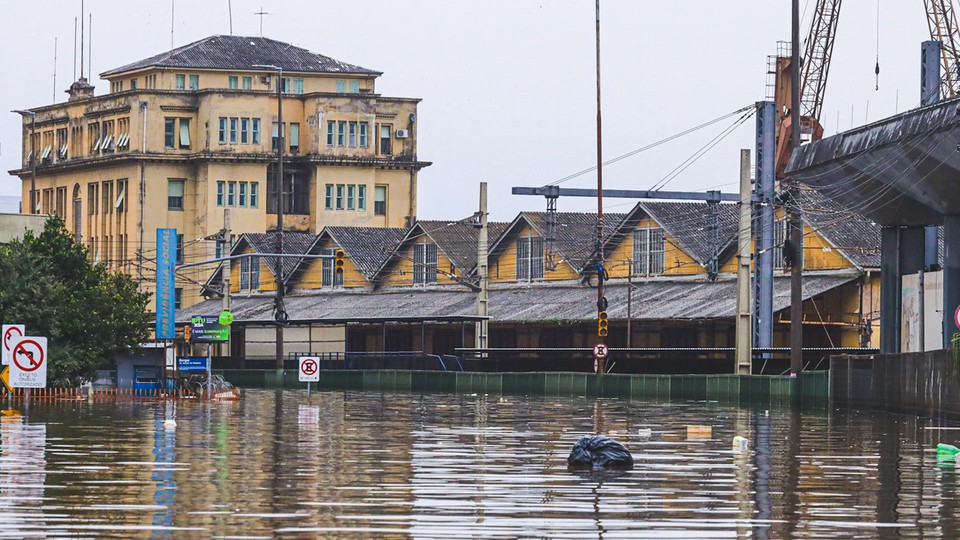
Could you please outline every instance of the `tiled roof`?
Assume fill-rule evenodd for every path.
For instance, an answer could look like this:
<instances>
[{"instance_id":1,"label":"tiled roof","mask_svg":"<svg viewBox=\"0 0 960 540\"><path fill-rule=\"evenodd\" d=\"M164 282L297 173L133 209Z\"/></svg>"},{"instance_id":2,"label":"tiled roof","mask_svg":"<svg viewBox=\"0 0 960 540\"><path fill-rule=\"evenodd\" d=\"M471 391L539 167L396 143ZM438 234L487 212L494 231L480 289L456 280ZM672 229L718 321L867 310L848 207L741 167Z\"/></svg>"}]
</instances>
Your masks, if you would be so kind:
<instances>
[{"instance_id":1,"label":"tiled roof","mask_svg":"<svg viewBox=\"0 0 960 540\"><path fill-rule=\"evenodd\" d=\"M440 250L465 274L471 273L477 267L477 256L480 227L472 223L437 221L418 221L417 225L435 242ZM500 222L488 222L488 246L492 245L501 234L505 231L509 224Z\"/></svg>"},{"instance_id":2,"label":"tiled roof","mask_svg":"<svg viewBox=\"0 0 960 540\"><path fill-rule=\"evenodd\" d=\"M864 268L880 268L881 226L814 190L807 188L800 190L798 200L804 221L859 267Z\"/></svg>"},{"instance_id":3,"label":"tiled roof","mask_svg":"<svg viewBox=\"0 0 960 540\"><path fill-rule=\"evenodd\" d=\"M582 271L592 260L595 252L594 248L597 234L597 220L595 214L574 212L556 212L556 220L554 250L578 272ZM541 235L547 237L547 212L522 212L518 219L523 218ZM618 229L627 214L620 213L609 213L604 215L604 240L609 239Z\"/></svg>"},{"instance_id":4,"label":"tiled roof","mask_svg":"<svg viewBox=\"0 0 960 540\"><path fill-rule=\"evenodd\" d=\"M406 233L407 228L358 227L334 226L325 228L320 236L327 234L345 251L347 255L369 281L375 279L378 270L389 257Z\"/></svg>"},{"instance_id":5,"label":"tiled roof","mask_svg":"<svg viewBox=\"0 0 960 540\"><path fill-rule=\"evenodd\" d=\"M105 77L149 67L212 69L252 70L254 65L277 65L285 71L319 73L338 73L372 75L381 75L379 72L339 61L284 42L262 37L251 37L220 35L214 35L160 54L101 73Z\"/></svg>"},{"instance_id":6,"label":"tiled roof","mask_svg":"<svg viewBox=\"0 0 960 540\"><path fill-rule=\"evenodd\" d=\"M276 231L267 233L248 233L241 235L236 247L240 247L242 242L246 242L258 253L279 253L279 235ZM285 231L283 237L284 244L283 249L283 254L307 254L317 236L311 233L289 231ZM291 280L303 259L292 257L283 257L281 264L285 283ZM275 273L276 257L263 257L264 264L270 269L271 273Z\"/></svg>"},{"instance_id":7,"label":"tiled roof","mask_svg":"<svg viewBox=\"0 0 960 540\"><path fill-rule=\"evenodd\" d=\"M707 265L712 255L709 209L708 203L688 202L641 201L637 206L648 214L671 236L677 241L680 249L703 265ZM739 224L739 205L718 203L719 229L719 252L723 252L735 240Z\"/></svg>"},{"instance_id":8,"label":"tiled roof","mask_svg":"<svg viewBox=\"0 0 960 540\"><path fill-rule=\"evenodd\" d=\"M476 316L476 294L460 288L414 290L390 290L372 293L338 291L287 296L286 306L291 322L324 321L329 322L391 320L425 320ZM727 279L716 281L664 281L654 280L633 282L633 321L734 319L736 311L736 280ZM593 321L596 317L596 290L588 286L567 282L524 286L492 287L489 292L489 312L492 322L514 322ZM270 294L233 299L232 310L237 322L269 323L273 321L273 300ZM803 299L810 299L858 278L853 274L824 276L805 276L803 282ZM627 313L627 284L610 282L606 287L609 317L613 320L625 320ZM790 277L777 277L774 281L774 312L786 309L790 303ZM220 313L221 300L210 300L177 313L177 323L187 322L191 315Z\"/></svg>"}]
</instances>

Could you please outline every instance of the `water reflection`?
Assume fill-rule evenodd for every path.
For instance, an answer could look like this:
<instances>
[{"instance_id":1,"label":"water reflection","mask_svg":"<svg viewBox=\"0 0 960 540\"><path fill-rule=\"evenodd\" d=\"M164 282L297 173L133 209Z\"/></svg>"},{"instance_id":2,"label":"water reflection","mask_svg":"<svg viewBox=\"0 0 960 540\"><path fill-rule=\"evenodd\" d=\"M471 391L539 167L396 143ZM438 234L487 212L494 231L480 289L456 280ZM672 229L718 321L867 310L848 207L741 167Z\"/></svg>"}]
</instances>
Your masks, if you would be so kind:
<instances>
[{"instance_id":1,"label":"water reflection","mask_svg":"<svg viewBox=\"0 0 960 540\"><path fill-rule=\"evenodd\" d=\"M818 415L693 403L653 403L606 400L322 392L251 390L240 403L207 405L199 403L31 404L28 416L0 415L0 537L52 537L181 538L185 537L454 538L785 538L956 538L960 532L960 477L954 464L937 464L931 449L939 442L957 443L960 431L917 418L841 411ZM576 439L600 431L625 443L634 453L635 469L615 474L570 473L565 458ZM744 452L730 447L736 434L748 438L751 446Z\"/></svg>"}]
</instances>

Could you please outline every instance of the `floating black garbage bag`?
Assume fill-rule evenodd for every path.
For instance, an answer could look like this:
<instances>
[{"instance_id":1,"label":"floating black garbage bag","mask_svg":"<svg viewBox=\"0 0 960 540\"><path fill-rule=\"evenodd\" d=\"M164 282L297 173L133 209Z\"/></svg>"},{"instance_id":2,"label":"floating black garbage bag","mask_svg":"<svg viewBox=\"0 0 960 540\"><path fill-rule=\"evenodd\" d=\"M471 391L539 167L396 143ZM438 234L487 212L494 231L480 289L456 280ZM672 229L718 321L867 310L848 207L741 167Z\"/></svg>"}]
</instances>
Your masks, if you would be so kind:
<instances>
[{"instance_id":1,"label":"floating black garbage bag","mask_svg":"<svg viewBox=\"0 0 960 540\"><path fill-rule=\"evenodd\" d=\"M633 469L633 457L624 445L603 435L597 435L582 438L575 444L568 458L568 468L575 469L609 468L614 469Z\"/></svg>"}]
</instances>

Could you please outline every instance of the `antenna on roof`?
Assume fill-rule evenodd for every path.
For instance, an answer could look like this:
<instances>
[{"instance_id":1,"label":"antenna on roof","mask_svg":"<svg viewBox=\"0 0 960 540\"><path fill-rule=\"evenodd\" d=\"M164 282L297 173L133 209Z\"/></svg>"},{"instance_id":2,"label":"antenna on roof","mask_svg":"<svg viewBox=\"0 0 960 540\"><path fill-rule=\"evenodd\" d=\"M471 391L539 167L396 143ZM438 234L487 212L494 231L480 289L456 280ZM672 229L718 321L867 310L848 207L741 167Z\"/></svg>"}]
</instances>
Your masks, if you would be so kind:
<instances>
[{"instance_id":1,"label":"antenna on roof","mask_svg":"<svg viewBox=\"0 0 960 540\"><path fill-rule=\"evenodd\" d=\"M90 36L88 43L88 70L92 77L92 13L88 16L89 18L88 23Z\"/></svg>"},{"instance_id":2,"label":"antenna on roof","mask_svg":"<svg viewBox=\"0 0 960 540\"><path fill-rule=\"evenodd\" d=\"M268 15L271 13L263 11L263 9L261 5L260 11L253 14L260 16L260 37L264 36L263 35L262 25L263 23L263 17L264 15Z\"/></svg>"},{"instance_id":3,"label":"antenna on roof","mask_svg":"<svg viewBox=\"0 0 960 540\"><path fill-rule=\"evenodd\" d=\"M175 0L171 0L171 33L170 31L171 39L171 51L174 47L174 28Z\"/></svg>"},{"instance_id":4,"label":"antenna on roof","mask_svg":"<svg viewBox=\"0 0 960 540\"><path fill-rule=\"evenodd\" d=\"M232 1L228 0L228 7L229 25L230 33L231 37L233 35L232 14Z\"/></svg>"},{"instance_id":5,"label":"antenna on roof","mask_svg":"<svg viewBox=\"0 0 960 540\"><path fill-rule=\"evenodd\" d=\"M55 36L54 56L54 60L53 83L53 102L56 103L56 85L57 63L57 57L58 41Z\"/></svg>"},{"instance_id":6,"label":"antenna on roof","mask_svg":"<svg viewBox=\"0 0 960 540\"><path fill-rule=\"evenodd\" d=\"M75 16L74 35L74 39L73 62L73 80L76 80L77 55L77 19Z\"/></svg>"},{"instance_id":7,"label":"antenna on roof","mask_svg":"<svg viewBox=\"0 0 960 540\"><path fill-rule=\"evenodd\" d=\"M80 79L84 78L84 14L84 4L83 0L81 0L81 11L80 22L81 26L80 39Z\"/></svg>"}]
</instances>

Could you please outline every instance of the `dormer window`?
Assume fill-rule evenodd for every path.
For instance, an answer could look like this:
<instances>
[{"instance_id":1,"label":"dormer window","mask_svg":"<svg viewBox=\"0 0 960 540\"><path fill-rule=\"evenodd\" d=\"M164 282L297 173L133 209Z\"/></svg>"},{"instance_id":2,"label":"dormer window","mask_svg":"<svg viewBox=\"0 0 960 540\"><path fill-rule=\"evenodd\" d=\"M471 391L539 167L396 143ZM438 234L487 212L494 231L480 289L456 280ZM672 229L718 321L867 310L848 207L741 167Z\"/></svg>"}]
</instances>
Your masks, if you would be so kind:
<instances>
[{"instance_id":1,"label":"dormer window","mask_svg":"<svg viewBox=\"0 0 960 540\"><path fill-rule=\"evenodd\" d=\"M530 236L517 239L516 271L517 279L526 281L544 278L544 239L540 236Z\"/></svg>"},{"instance_id":2,"label":"dormer window","mask_svg":"<svg viewBox=\"0 0 960 540\"><path fill-rule=\"evenodd\" d=\"M633 263L635 275L658 275L663 273L665 268L665 240L664 231L658 227L637 228L634 232L634 244Z\"/></svg>"},{"instance_id":3,"label":"dormer window","mask_svg":"<svg viewBox=\"0 0 960 540\"><path fill-rule=\"evenodd\" d=\"M413 279L414 285L433 284L437 282L438 253L436 244L430 243L420 243L414 244Z\"/></svg>"}]
</instances>

